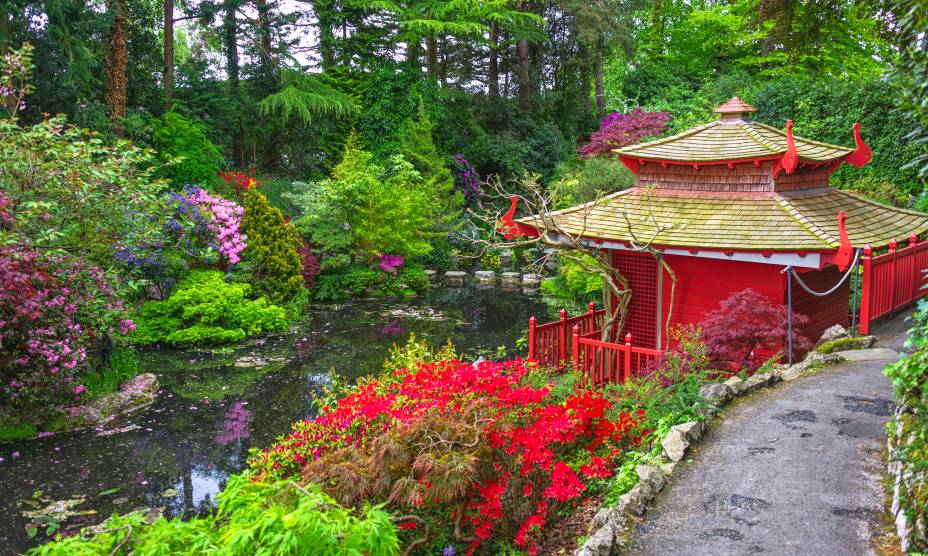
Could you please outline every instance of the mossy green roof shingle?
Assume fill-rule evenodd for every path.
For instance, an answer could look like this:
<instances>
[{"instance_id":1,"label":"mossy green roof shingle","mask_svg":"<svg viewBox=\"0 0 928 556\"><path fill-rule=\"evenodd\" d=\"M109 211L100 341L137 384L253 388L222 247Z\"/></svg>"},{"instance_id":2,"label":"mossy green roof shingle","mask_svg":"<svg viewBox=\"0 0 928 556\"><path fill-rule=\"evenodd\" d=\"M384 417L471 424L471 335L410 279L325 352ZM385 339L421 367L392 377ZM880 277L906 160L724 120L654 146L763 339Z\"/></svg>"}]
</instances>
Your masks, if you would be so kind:
<instances>
[{"instance_id":1,"label":"mossy green roof shingle","mask_svg":"<svg viewBox=\"0 0 928 556\"><path fill-rule=\"evenodd\" d=\"M658 140L633 145L615 150L620 156L649 160L702 163L773 157L784 154L787 149L785 132L770 126L749 120L735 119L723 119L692 128L684 132ZM830 162L849 155L854 149L819 142L795 136L794 141L800 160L819 163Z\"/></svg>"},{"instance_id":2,"label":"mossy green roof shingle","mask_svg":"<svg viewBox=\"0 0 928 556\"><path fill-rule=\"evenodd\" d=\"M928 215L879 204L847 192L828 188L790 192L725 193L635 188L613 194L599 201L555 212L551 216L555 227L569 234L610 241L650 243L656 246L729 250L790 251L833 250L840 245L837 216L839 211L847 211L846 227L852 244L856 247L887 245L892 239L903 242L910 234L928 231ZM517 221L537 228L545 226L536 216L530 216Z\"/></svg>"}]
</instances>

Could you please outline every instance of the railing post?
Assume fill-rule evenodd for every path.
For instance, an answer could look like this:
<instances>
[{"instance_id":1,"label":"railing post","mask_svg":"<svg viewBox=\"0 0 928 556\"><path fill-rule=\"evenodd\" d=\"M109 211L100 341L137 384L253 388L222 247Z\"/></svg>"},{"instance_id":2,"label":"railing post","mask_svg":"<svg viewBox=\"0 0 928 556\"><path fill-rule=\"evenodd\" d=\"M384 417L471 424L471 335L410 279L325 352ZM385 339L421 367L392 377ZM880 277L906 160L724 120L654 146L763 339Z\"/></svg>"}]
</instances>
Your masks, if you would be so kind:
<instances>
[{"instance_id":1,"label":"railing post","mask_svg":"<svg viewBox=\"0 0 928 556\"><path fill-rule=\"evenodd\" d=\"M567 310L562 308L559 313L560 319L560 325L558 329L557 363L559 365L566 364L567 358Z\"/></svg>"},{"instance_id":2,"label":"railing post","mask_svg":"<svg viewBox=\"0 0 928 556\"><path fill-rule=\"evenodd\" d=\"M572 329L572 360L574 371L581 373L581 385L583 382L584 376L579 364L580 346L580 326L575 324Z\"/></svg>"},{"instance_id":3,"label":"railing post","mask_svg":"<svg viewBox=\"0 0 928 556\"><path fill-rule=\"evenodd\" d=\"M537 362L536 345L536 317L532 315L529 319L528 342L528 361Z\"/></svg>"},{"instance_id":4,"label":"railing post","mask_svg":"<svg viewBox=\"0 0 928 556\"><path fill-rule=\"evenodd\" d=\"M907 302L907 303L915 301L918 295L919 285L917 263L917 235L913 232L909 237L909 247L911 251L912 280L911 281L911 295Z\"/></svg>"},{"instance_id":5,"label":"railing post","mask_svg":"<svg viewBox=\"0 0 928 556\"><path fill-rule=\"evenodd\" d=\"M872 301L870 292L872 279L871 270L872 248L868 244L864 249L861 261L862 271L861 301L860 308L860 335L869 335L870 307Z\"/></svg>"},{"instance_id":6,"label":"railing post","mask_svg":"<svg viewBox=\"0 0 928 556\"><path fill-rule=\"evenodd\" d=\"M625 337L623 371L623 382L631 378L632 374L632 335L629 331Z\"/></svg>"},{"instance_id":7,"label":"railing post","mask_svg":"<svg viewBox=\"0 0 928 556\"><path fill-rule=\"evenodd\" d=\"M889 317L892 318L895 312L896 306L896 300L895 296L896 290L896 276L897 254L897 243L895 239L892 239L889 244L889 253L891 254L890 277L889 281L890 285L890 308Z\"/></svg>"}]
</instances>

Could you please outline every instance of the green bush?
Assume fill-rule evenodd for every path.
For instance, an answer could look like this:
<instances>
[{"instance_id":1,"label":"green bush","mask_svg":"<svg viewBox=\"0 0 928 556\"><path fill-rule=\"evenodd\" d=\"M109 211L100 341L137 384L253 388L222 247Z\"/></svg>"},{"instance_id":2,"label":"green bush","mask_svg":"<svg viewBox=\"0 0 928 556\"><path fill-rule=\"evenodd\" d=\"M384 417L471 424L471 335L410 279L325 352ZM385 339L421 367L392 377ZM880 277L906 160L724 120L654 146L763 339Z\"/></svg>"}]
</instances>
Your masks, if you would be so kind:
<instances>
[{"instance_id":1,"label":"green bush","mask_svg":"<svg viewBox=\"0 0 928 556\"><path fill-rule=\"evenodd\" d=\"M240 341L246 337L284 328L288 321L286 311L282 308L271 304L263 297L250 299L252 289L249 284L225 282L223 272L199 270L192 272L179 282L168 298L162 301L149 301L142 305L134 319L136 330L130 336L130 342L141 346L165 343L181 346L226 343Z\"/></svg>"},{"instance_id":2,"label":"green bush","mask_svg":"<svg viewBox=\"0 0 928 556\"><path fill-rule=\"evenodd\" d=\"M564 208L594 200L601 195L606 195L627 189L634 186L635 178L631 171L621 163L613 158L601 156L593 156L582 160L576 159L560 164L556 171L559 177L555 204L555 208Z\"/></svg>"},{"instance_id":3,"label":"green bush","mask_svg":"<svg viewBox=\"0 0 928 556\"><path fill-rule=\"evenodd\" d=\"M247 246L244 252L244 259L252 274L252 282L259 291L273 301L278 302L289 300L298 294L303 288L302 263L299 251L303 243L300 235L294 227L285 221L280 210L270 206L265 196L254 188L246 192L244 200L244 216L242 222L242 230L247 237Z\"/></svg>"},{"instance_id":4,"label":"green bush","mask_svg":"<svg viewBox=\"0 0 928 556\"><path fill-rule=\"evenodd\" d=\"M360 512L342 507L313 484L302 487L291 481L255 482L247 475L233 475L218 496L218 510L214 516L200 517L189 520L160 518L148 524L147 512L136 512L121 516L114 516L105 522L101 532L88 538L80 535L65 537L32 550L30 554L37 556L85 556L105 554L132 554L138 556L156 556L166 554L190 555L267 556L282 554L298 556L352 556L362 554L373 556L393 556L399 553L397 530L390 515L379 507L366 507Z\"/></svg>"},{"instance_id":5,"label":"green bush","mask_svg":"<svg viewBox=\"0 0 928 556\"><path fill-rule=\"evenodd\" d=\"M601 298L603 285L602 277L598 273L586 271L581 264L569 259L563 259L557 275L543 281L541 288L543 292L549 295L577 303L591 301ZM595 269L596 263L590 259L588 264Z\"/></svg>"},{"instance_id":6,"label":"green bush","mask_svg":"<svg viewBox=\"0 0 928 556\"><path fill-rule=\"evenodd\" d=\"M210 189L216 184L221 158L220 152L207 137L202 125L170 110L160 120L156 119L152 121L153 135L153 144L166 165L159 170L160 176L169 180L178 188L184 185L200 185Z\"/></svg>"},{"instance_id":7,"label":"green bush","mask_svg":"<svg viewBox=\"0 0 928 556\"><path fill-rule=\"evenodd\" d=\"M427 291L430 286L429 278L423 269L419 267L409 266L403 268L396 274L363 267L352 267L334 274L324 274L319 277L318 284L314 291L314 298L318 301L340 301L354 297L359 297L367 293L375 297L382 297L419 294Z\"/></svg>"}]
</instances>

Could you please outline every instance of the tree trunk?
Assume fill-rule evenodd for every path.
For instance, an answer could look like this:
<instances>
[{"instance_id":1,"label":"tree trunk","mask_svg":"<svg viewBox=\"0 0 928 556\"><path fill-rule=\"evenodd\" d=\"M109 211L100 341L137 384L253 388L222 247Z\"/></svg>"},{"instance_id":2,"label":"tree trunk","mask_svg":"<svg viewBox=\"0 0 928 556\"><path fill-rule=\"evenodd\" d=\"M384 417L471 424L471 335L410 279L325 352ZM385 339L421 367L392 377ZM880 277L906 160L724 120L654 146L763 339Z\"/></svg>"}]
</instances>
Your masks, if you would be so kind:
<instances>
[{"instance_id":1,"label":"tree trunk","mask_svg":"<svg viewBox=\"0 0 928 556\"><path fill-rule=\"evenodd\" d=\"M597 113L598 117L601 118L605 115L606 106L604 85L603 64L603 56L601 47L597 49L594 59L594 73L595 89Z\"/></svg>"},{"instance_id":2,"label":"tree trunk","mask_svg":"<svg viewBox=\"0 0 928 556\"><path fill-rule=\"evenodd\" d=\"M164 71L163 76L164 82L165 110L170 110L172 101L174 84L174 0L164 0L164 36L163 40L164 60Z\"/></svg>"},{"instance_id":3,"label":"tree trunk","mask_svg":"<svg viewBox=\"0 0 928 556\"><path fill-rule=\"evenodd\" d=\"M442 36L440 40L440 54L439 77L442 88L447 88L448 82L448 57L447 50L448 46L446 37Z\"/></svg>"},{"instance_id":4,"label":"tree trunk","mask_svg":"<svg viewBox=\"0 0 928 556\"><path fill-rule=\"evenodd\" d=\"M431 79L435 79L437 71L438 57L438 48L437 41L434 35L426 36L426 69L427 77Z\"/></svg>"},{"instance_id":5,"label":"tree trunk","mask_svg":"<svg viewBox=\"0 0 928 556\"><path fill-rule=\"evenodd\" d=\"M268 80L273 74L273 62L271 53L272 45L272 38L270 18L270 8L267 3L267 0L255 0L258 17L258 43L259 56L263 77Z\"/></svg>"},{"instance_id":6,"label":"tree trunk","mask_svg":"<svg viewBox=\"0 0 928 556\"><path fill-rule=\"evenodd\" d=\"M5 5L0 8L0 57L5 57L10 51L11 45L10 18L10 14ZM3 106L7 114L11 116L15 113L17 100L12 91L4 94L2 100Z\"/></svg>"},{"instance_id":7,"label":"tree trunk","mask_svg":"<svg viewBox=\"0 0 928 556\"><path fill-rule=\"evenodd\" d=\"M499 55L498 51L499 37L499 26L495 21L490 23L490 45L488 67L488 93L490 97L498 97L500 93L499 82Z\"/></svg>"},{"instance_id":8,"label":"tree trunk","mask_svg":"<svg viewBox=\"0 0 928 556\"><path fill-rule=\"evenodd\" d=\"M223 39L226 58L226 68L231 97L235 106L235 110L238 115L234 124L232 137L233 147L233 159L241 168L245 168L245 160L244 129L240 114L241 109L240 86L240 71L237 47L237 24L235 16L236 0L224 0L225 11L223 23Z\"/></svg>"},{"instance_id":9,"label":"tree trunk","mask_svg":"<svg viewBox=\"0 0 928 556\"><path fill-rule=\"evenodd\" d=\"M520 104L524 109L528 107L529 101L531 97L531 89L529 65L529 46L526 39L520 39L517 44L517 75L519 83L519 100Z\"/></svg>"},{"instance_id":10,"label":"tree trunk","mask_svg":"<svg viewBox=\"0 0 928 556\"><path fill-rule=\"evenodd\" d=\"M113 22L108 35L107 40L105 59L105 71L107 80L106 103L109 117L115 128L117 135L122 136L123 132L122 121L125 115L126 105L126 62L126 32L127 18L124 0L108 0L107 5L107 11L113 15Z\"/></svg>"},{"instance_id":11,"label":"tree trunk","mask_svg":"<svg viewBox=\"0 0 928 556\"><path fill-rule=\"evenodd\" d=\"M321 63L323 71L327 71L333 69L335 64L335 37L330 13L332 7L330 2L320 2L318 1L313 3L319 34L319 47L321 58Z\"/></svg>"}]
</instances>

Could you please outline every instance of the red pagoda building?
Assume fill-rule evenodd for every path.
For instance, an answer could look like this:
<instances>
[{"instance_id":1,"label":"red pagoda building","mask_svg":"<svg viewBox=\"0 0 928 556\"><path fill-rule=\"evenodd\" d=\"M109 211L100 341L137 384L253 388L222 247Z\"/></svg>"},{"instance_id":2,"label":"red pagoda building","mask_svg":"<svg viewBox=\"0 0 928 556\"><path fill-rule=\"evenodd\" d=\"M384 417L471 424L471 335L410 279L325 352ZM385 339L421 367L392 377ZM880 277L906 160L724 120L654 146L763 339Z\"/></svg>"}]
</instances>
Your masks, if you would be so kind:
<instances>
[{"instance_id":1,"label":"red pagoda building","mask_svg":"<svg viewBox=\"0 0 928 556\"><path fill-rule=\"evenodd\" d=\"M735 97L716 109L719 119L666 138L617 149L614 153L636 176L635 186L593 203L558 211L542 219L538 215L504 222L524 234L538 235L544 220L555 223L543 231L556 242L559 230L610 253L617 269L629 280L632 296L621 338L631 332L631 344L646 351L666 349L669 340L663 332L672 306L671 325L697 323L734 293L751 288L809 318L810 323L798 332L814 341L832 324L849 325L850 280L841 281L855 261L865 267L861 312L863 330L877 313L892 311L921 295L922 269L928 267L928 245L917 244L917 236L928 230L928 215L881 204L829 186L829 176L845 162L859 168L869 162L871 153L854 124L855 148L831 145L792 135L792 120L783 131L751 120L755 108ZM645 238L674 271L677 282L671 306L671 279L653 255L634 249ZM893 276L876 268L885 262L871 255L879 250L892 255ZM546 349L540 331L529 344L536 360ZM567 333L561 332L560 356L572 352ZM796 284L800 282L817 293L835 290L825 296L814 296Z\"/></svg>"}]
</instances>

